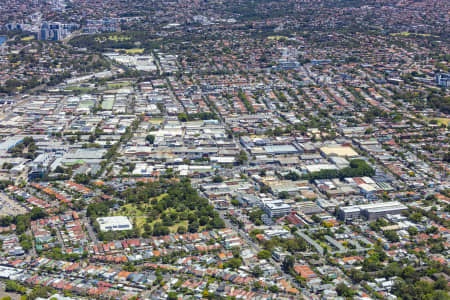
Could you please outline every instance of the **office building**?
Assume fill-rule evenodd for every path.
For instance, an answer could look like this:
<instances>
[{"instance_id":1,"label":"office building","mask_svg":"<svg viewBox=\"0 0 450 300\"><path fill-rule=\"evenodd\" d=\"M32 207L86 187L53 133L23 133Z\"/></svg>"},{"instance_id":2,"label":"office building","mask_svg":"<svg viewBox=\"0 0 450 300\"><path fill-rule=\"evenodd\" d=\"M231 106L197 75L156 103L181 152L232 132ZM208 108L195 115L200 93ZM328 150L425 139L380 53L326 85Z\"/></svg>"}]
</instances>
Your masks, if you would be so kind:
<instances>
[{"instance_id":1,"label":"office building","mask_svg":"<svg viewBox=\"0 0 450 300\"><path fill-rule=\"evenodd\" d=\"M283 201L281 200L270 200L264 202L264 210L270 218L276 218L284 216L290 213L291 211L291 207Z\"/></svg>"},{"instance_id":2,"label":"office building","mask_svg":"<svg viewBox=\"0 0 450 300\"><path fill-rule=\"evenodd\" d=\"M437 85L443 87L450 87L450 73L438 73L440 74L436 74L435 78L436 82Z\"/></svg>"},{"instance_id":3,"label":"office building","mask_svg":"<svg viewBox=\"0 0 450 300\"><path fill-rule=\"evenodd\" d=\"M363 217L370 221L383 217L389 214L397 214L403 211L408 209L406 206L396 201L390 202L385 202L362 205L351 206L343 207L339 208L338 213L338 219L345 221L351 221Z\"/></svg>"}]
</instances>

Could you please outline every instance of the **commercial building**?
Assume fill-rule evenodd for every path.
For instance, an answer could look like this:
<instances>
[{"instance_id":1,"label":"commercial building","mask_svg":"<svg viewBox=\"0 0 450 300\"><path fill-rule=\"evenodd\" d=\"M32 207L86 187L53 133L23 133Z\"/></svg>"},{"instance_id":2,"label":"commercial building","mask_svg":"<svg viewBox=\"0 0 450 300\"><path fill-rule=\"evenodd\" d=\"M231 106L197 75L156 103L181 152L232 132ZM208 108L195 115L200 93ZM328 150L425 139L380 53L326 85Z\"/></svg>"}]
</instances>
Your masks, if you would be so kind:
<instances>
[{"instance_id":1,"label":"commercial building","mask_svg":"<svg viewBox=\"0 0 450 300\"><path fill-rule=\"evenodd\" d=\"M389 214L397 214L408 209L406 206L398 202L389 202L385 203L381 203L369 205L362 207L362 215L369 220L375 220L379 218L383 217Z\"/></svg>"},{"instance_id":2,"label":"commercial building","mask_svg":"<svg viewBox=\"0 0 450 300\"><path fill-rule=\"evenodd\" d=\"M71 31L77 30L79 26L76 24L64 24L57 22L50 23L46 22L44 22L41 27L38 33L38 38L41 40L45 40L58 41L63 39L68 36Z\"/></svg>"},{"instance_id":3,"label":"commercial building","mask_svg":"<svg viewBox=\"0 0 450 300\"><path fill-rule=\"evenodd\" d=\"M97 218L97 221L99 225L102 232L113 231L130 230L132 229L132 225L128 218L124 216L115 216L111 217L107 217Z\"/></svg>"},{"instance_id":4,"label":"commercial building","mask_svg":"<svg viewBox=\"0 0 450 300\"><path fill-rule=\"evenodd\" d=\"M368 184L364 183L365 184L360 184L359 187L360 189L362 194L369 199L371 199L375 198L375 196L378 190L377 191L376 185L372 184Z\"/></svg>"},{"instance_id":5,"label":"commercial building","mask_svg":"<svg viewBox=\"0 0 450 300\"><path fill-rule=\"evenodd\" d=\"M375 220L379 218L383 217L389 214L397 214L403 211L408 209L406 206L396 201L390 202L385 202L363 205L351 206L343 207L339 208L338 214L338 218L344 221L350 221L361 218L362 216L369 220Z\"/></svg>"},{"instance_id":6,"label":"commercial building","mask_svg":"<svg viewBox=\"0 0 450 300\"><path fill-rule=\"evenodd\" d=\"M337 145L335 146L329 146L321 147L320 150L323 155L327 157L334 155L334 156L347 157L354 157L358 156L358 153L350 147L348 146L341 146Z\"/></svg>"},{"instance_id":7,"label":"commercial building","mask_svg":"<svg viewBox=\"0 0 450 300\"><path fill-rule=\"evenodd\" d=\"M437 85L439 86L446 87L450 87L450 73L438 73L440 74L436 74L435 79Z\"/></svg>"},{"instance_id":8,"label":"commercial building","mask_svg":"<svg viewBox=\"0 0 450 300\"><path fill-rule=\"evenodd\" d=\"M6 152L10 150L23 141L23 136L13 136L15 137L10 137L1 143L0 144L0 151L5 152Z\"/></svg>"},{"instance_id":9,"label":"commercial building","mask_svg":"<svg viewBox=\"0 0 450 300\"><path fill-rule=\"evenodd\" d=\"M272 146L265 146L264 149L265 150L267 154L276 155L290 154L294 154L300 152L294 146L290 145L274 145Z\"/></svg>"},{"instance_id":10,"label":"commercial building","mask_svg":"<svg viewBox=\"0 0 450 300\"><path fill-rule=\"evenodd\" d=\"M268 215L271 218L276 218L284 216L290 213L291 211L291 206L285 203L284 201L280 200L272 200L268 201L264 201L264 210Z\"/></svg>"},{"instance_id":11,"label":"commercial building","mask_svg":"<svg viewBox=\"0 0 450 300\"><path fill-rule=\"evenodd\" d=\"M343 207L339 208L338 213L338 218L344 221L351 221L360 218L361 214L361 210L360 206L349 206L347 207Z\"/></svg>"},{"instance_id":12,"label":"commercial building","mask_svg":"<svg viewBox=\"0 0 450 300\"><path fill-rule=\"evenodd\" d=\"M336 170L339 168L335 165L326 163L320 163L316 164L307 165L303 168L309 173L311 173L318 172L324 170Z\"/></svg>"}]
</instances>

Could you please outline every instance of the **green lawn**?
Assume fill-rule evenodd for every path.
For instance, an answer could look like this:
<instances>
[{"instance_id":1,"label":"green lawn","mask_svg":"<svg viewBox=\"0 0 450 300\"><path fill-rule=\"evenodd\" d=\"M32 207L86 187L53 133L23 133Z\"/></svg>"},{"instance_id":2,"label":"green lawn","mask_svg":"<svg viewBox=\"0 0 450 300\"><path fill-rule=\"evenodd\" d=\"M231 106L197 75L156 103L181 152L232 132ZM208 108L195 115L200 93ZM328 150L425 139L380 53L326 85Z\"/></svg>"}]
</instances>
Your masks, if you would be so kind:
<instances>
[{"instance_id":1,"label":"green lawn","mask_svg":"<svg viewBox=\"0 0 450 300\"><path fill-rule=\"evenodd\" d=\"M435 120L438 122L438 125L444 124L444 125L448 126L449 122L450 122L450 118L427 118L428 121Z\"/></svg>"},{"instance_id":2,"label":"green lawn","mask_svg":"<svg viewBox=\"0 0 450 300\"><path fill-rule=\"evenodd\" d=\"M139 229L141 233L145 230L143 228L146 223L147 217L146 209L152 207L151 201L154 199L150 199L147 203L140 204L138 205L131 203L121 206L121 208L112 215L119 216L119 215L124 216L128 216L132 221L133 219L136 221L136 225ZM176 233L179 226L184 226L187 228L188 224L188 220L184 220L174 225L169 227L171 233ZM156 222L162 222L161 218L157 218L157 219L151 222L152 228ZM158 200L158 201L168 194L163 194L155 198ZM164 211L168 213L175 211L171 208Z\"/></svg>"},{"instance_id":3,"label":"green lawn","mask_svg":"<svg viewBox=\"0 0 450 300\"><path fill-rule=\"evenodd\" d=\"M127 36L117 34L113 34L106 37L99 37L95 38L96 41L101 43L107 40L115 41L116 42L130 40L131 38Z\"/></svg>"},{"instance_id":4,"label":"green lawn","mask_svg":"<svg viewBox=\"0 0 450 300\"><path fill-rule=\"evenodd\" d=\"M268 39L271 40L283 40L288 38L285 36L280 36L276 35L278 36L269 36Z\"/></svg>"},{"instance_id":5,"label":"green lawn","mask_svg":"<svg viewBox=\"0 0 450 300\"><path fill-rule=\"evenodd\" d=\"M30 41L35 39L35 38L32 34L31 36L25 37L20 40L24 41Z\"/></svg>"},{"instance_id":6,"label":"green lawn","mask_svg":"<svg viewBox=\"0 0 450 300\"><path fill-rule=\"evenodd\" d=\"M128 54L142 54L144 52L144 48L133 48L131 49L116 49L113 51L117 52L124 51Z\"/></svg>"},{"instance_id":7,"label":"green lawn","mask_svg":"<svg viewBox=\"0 0 450 300\"><path fill-rule=\"evenodd\" d=\"M65 87L64 90L67 91L75 91L88 93L94 91L95 89L93 88L77 86L68 86L70 87Z\"/></svg>"},{"instance_id":8,"label":"green lawn","mask_svg":"<svg viewBox=\"0 0 450 300\"><path fill-rule=\"evenodd\" d=\"M120 82L118 83L109 83L108 82L107 87L112 89L116 89L132 85L128 82Z\"/></svg>"},{"instance_id":9,"label":"green lawn","mask_svg":"<svg viewBox=\"0 0 450 300\"><path fill-rule=\"evenodd\" d=\"M107 110L111 110L114 104L114 100L113 99L110 99L102 101L101 108Z\"/></svg>"},{"instance_id":10,"label":"green lawn","mask_svg":"<svg viewBox=\"0 0 450 300\"><path fill-rule=\"evenodd\" d=\"M401 33L393 33L390 35L395 36L402 36L407 37L412 35L414 36L431 37L437 37L439 36L429 34L417 33L403 32L399 32Z\"/></svg>"},{"instance_id":11,"label":"green lawn","mask_svg":"<svg viewBox=\"0 0 450 300\"><path fill-rule=\"evenodd\" d=\"M145 210L152 206L151 201L154 199L150 199L147 203L137 205L133 203L126 204L122 206L119 210L113 213L114 216L125 216L129 217L131 221L136 220L136 226L142 234L144 231L144 226L147 221L147 214ZM183 226L187 229L189 224L188 220L182 220L177 223L169 227L170 233L177 233L178 227ZM162 222L161 218L158 218L150 223L152 227L158 222ZM172 208L169 208L164 212L168 213L176 211ZM159 200L158 201L168 194L163 194L155 198ZM202 231L207 226L200 226L198 231Z\"/></svg>"}]
</instances>

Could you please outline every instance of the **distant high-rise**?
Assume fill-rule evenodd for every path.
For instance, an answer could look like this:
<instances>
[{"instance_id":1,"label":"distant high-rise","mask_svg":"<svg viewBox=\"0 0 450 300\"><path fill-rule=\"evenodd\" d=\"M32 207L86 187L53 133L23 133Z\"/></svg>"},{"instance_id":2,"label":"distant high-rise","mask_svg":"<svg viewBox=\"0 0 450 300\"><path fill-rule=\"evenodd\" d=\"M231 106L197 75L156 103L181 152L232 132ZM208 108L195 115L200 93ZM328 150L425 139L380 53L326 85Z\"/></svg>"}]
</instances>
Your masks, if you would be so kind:
<instances>
[{"instance_id":1,"label":"distant high-rise","mask_svg":"<svg viewBox=\"0 0 450 300\"><path fill-rule=\"evenodd\" d=\"M436 74L435 80L436 78L436 83L438 86L445 87L450 87L450 73L438 73L440 74Z\"/></svg>"}]
</instances>

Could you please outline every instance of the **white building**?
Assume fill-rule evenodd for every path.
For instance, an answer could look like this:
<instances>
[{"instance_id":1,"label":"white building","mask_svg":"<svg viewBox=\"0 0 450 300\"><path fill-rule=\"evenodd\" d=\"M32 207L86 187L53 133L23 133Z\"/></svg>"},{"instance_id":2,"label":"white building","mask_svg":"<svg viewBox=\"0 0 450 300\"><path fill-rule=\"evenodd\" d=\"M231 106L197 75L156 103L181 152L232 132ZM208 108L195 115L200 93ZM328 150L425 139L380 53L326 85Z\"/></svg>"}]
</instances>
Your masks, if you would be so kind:
<instances>
[{"instance_id":1,"label":"white building","mask_svg":"<svg viewBox=\"0 0 450 300\"><path fill-rule=\"evenodd\" d=\"M354 220L359 218L362 216L369 220L375 220L378 218L384 217L389 214L397 214L403 211L408 209L406 206L396 201L392 201L390 202L382 202L364 205L349 206L345 207L340 207L338 213L339 219L347 221L348 220Z\"/></svg>"},{"instance_id":2,"label":"white building","mask_svg":"<svg viewBox=\"0 0 450 300\"><path fill-rule=\"evenodd\" d=\"M115 216L111 217L105 217L97 218L97 222L98 222L100 226L100 230L103 232L112 231L131 230L132 229L132 225L128 218L125 216Z\"/></svg>"},{"instance_id":3,"label":"white building","mask_svg":"<svg viewBox=\"0 0 450 300\"><path fill-rule=\"evenodd\" d=\"M284 201L280 200L271 200L269 201L264 201L264 210L268 215L271 218L276 218L284 216L290 213L291 211L291 206L285 203Z\"/></svg>"}]
</instances>

